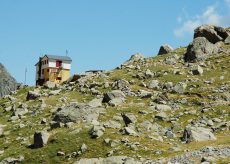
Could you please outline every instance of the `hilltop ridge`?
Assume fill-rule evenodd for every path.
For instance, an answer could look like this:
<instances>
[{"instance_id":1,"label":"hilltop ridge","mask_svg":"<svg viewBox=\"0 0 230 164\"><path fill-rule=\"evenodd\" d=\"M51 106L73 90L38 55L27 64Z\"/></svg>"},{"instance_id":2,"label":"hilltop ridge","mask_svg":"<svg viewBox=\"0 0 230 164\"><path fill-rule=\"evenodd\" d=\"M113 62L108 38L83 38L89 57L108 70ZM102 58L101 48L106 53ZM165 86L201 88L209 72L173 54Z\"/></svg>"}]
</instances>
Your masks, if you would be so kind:
<instances>
[{"instance_id":1,"label":"hilltop ridge","mask_svg":"<svg viewBox=\"0 0 230 164\"><path fill-rule=\"evenodd\" d=\"M59 86L48 84L42 87L26 87L7 97L0 99L0 145L0 160L4 163L16 162L33 163L149 163L197 163L206 162L227 163L230 159L230 86L230 53L229 32L224 28L208 25L196 28L193 41L186 47L173 49L163 44L161 53L155 57L146 58L140 53L132 55L130 59L113 70L94 73L90 72L83 75L76 75L68 81Z\"/></svg>"}]
</instances>

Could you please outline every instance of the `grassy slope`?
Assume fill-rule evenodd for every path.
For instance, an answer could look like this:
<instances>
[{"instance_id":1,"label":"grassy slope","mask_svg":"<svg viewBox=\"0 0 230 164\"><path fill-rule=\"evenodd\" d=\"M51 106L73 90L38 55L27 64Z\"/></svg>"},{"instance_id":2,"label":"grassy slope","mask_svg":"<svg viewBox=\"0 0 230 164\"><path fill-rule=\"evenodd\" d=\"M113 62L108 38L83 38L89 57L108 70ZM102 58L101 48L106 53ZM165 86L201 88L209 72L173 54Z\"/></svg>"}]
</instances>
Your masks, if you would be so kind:
<instances>
[{"instance_id":1,"label":"grassy slope","mask_svg":"<svg viewBox=\"0 0 230 164\"><path fill-rule=\"evenodd\" d=\"M21 122L27 126L23 128L19 128L13 123L7 121L12 113L10 112L4 113L1 106L0 107L0 124L4 124L7 125L5 131L9 131L9 134L1 137L0 140L1 149L5 150L4 154L0 156L0 160L10 156L15 157L22 155L26 158L25 163L40 163L45 160L48 163L70 163L82 157L105 157L107 152L115 149L104 144L103 140L106 138L116 139L120 139L124 137L128 138L130 142L139 142L142 146L136 151L126 147L122 144L114 151L114 155L125 155L133 157L140 155L145 158L157 158L161 156L174 156L172 155L183 153L184 149L193 150L198 149L204 146L209 145L217 146L218 145L230 145L229 131L216 133L218 140L214 141L199 143L192 143L187 145L181 144L179 138L174 139L173 145L168 143L172 142L167 139L162 143L148 138L148 133L140 137L125 136L120 134L119 129L106 129L105 133L100 139L91 139L88 133L88 129L82 127L82 124L76 124L72 129L63 128L52 130L48 145L40 149L31 149L26 146L32 143L33 133L37 130L48 128L50 126L40 124L41 119L46 117L48 121L52 119L52 114L48 111L55 107L62 104L59 100L60 97L67 97L67 102L75 101L82 102L92 100L93 96L89 94L83 94L77 91L64 92L60 95L54 96L48 99L44 98L47 106L43 112L36 112L40 102L38 101L25 101L27 90L33 89L31 88L25 90L21 90L15 97L22 101L30 106L30 113L26 114L26 118L21 118ZM170 72L166 75L145 80L146 83L152 79L157 79L162 82L171 81L175 83L181 81L183 81L188 78L193 79L199 79L199 81L189 84L200 86L190 91L188 91L189 95L169 94L170 99L176 99L174 100L185 98L190 102L210 102L206 95L213 94L211 88L216 88L224 84L229 84L230 74L230 67L228 67L230 59L230 56L225 54L220 54L216 57L209 59L211 65L204 69L204 74L201 76L192 76L187 74L189 70L183 69L184 75L176 75L172 74L173 67L168 65L160 65L157 61L162 61L164 58L176 53L180 56L185 52L184 47L176 50L170 54L147 59L148 67L152 72L165 71ZM150 113L146 115L142 115L138 112L141 110L145 110L149 111L148 106L150 99L141 99L132 97L128 97L126 103L119 107L110 107L106 110L106 114L100 116L99 121L104 121L109 120L115 115L119 116L121 112L131 112L138 116L138 123L151 119L155 113ZM223 105L215 106L214 111L210 113L206 114L201 113L201 106L199 105L183 105L180 109L168 113L171 117L175 116L180 112L194 110L198 113L194 115L188 114L180 118L181 128L177 131L179 132L187 125L189 119L197 119L204 115L210 118L219 117L224 113L230 113L229 104ZM108 81L112 82L117 79L124 79L129 80L133 79L131 75L139 72L134 69L130 71L123 69L120 70L115 70L109 74ZM88 147L88 151L80 156L70 159L63 157L59 157L55 154L60 150L68 154L79 151L80 147L84 142ZM140 89L148 90L146 88L139 86L141 80L135 79L135 84L130 86L134 91ZM170 152L167 150L174 145L179 145L182 149L180 153ZM211 85L204 84L203 80L210 80L214 78L214 83ZM172 123L156 121L159 124L170 127ZM156 150L163 150L163 155L156 155L152 152ZM29 138L27 142L23 143L19 137L24 137ZM104 82L106 79L98 78L93 81ZM106 92L108 90L101 87L97 88L102 92ZM194 93L200 93L204 98L197 97ZM183 64L178 63L177 67L181 69ZM83 130L76 134L76 129L80 129L83 128ZM0 105L2 104L7 100L1 99L0 101ZM220 76L225 75L224 80L220 80ZM143 71L147 69L146 67L140 67ZM182 134L178 132L177 136L180 137ZM149 91L157 92L157 90L149 90ZM215 69L210 67L214 65ZM225 119L230 120L227 116ZM225 68L221 67L223 66L228 66ZM201 89L205 87L207 89Z\"/></svg>"}]
</instances>

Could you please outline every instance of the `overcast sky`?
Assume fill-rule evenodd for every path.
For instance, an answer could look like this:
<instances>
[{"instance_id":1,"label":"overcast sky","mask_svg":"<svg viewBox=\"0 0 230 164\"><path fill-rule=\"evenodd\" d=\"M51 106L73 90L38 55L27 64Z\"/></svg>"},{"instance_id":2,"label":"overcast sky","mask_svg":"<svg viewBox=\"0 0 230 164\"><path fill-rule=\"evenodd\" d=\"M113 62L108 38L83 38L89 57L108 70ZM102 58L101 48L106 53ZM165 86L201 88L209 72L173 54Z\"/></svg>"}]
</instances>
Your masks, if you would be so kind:
<instances>
[{"instance_id":1,"label":"overcast sky","mask_svg":"<svg viewBox=\"0 0 230 164\"><path fill-rule=\"evenodd\" d=\"M24 82L24 71L27 67L27 84L31 85L35 85L35 69L34 65L38 60L39 56L43 56L44 54L65 55L66 49L73 60L71 74L78 73L88 70L97 69L110 70L121 64L133 54L139 52L147 57L156 55L159 49L160 45L167 43L176 48L180 46L185 46L192 41L193 29L202 24L213 24L223 26L230 26L230 0L178 0L174 1L164 0L40 0L36 1L28 0L0 0L0 62L5 65L11 74L15 77L18 82Z\"/></svg>"}]
</instances>

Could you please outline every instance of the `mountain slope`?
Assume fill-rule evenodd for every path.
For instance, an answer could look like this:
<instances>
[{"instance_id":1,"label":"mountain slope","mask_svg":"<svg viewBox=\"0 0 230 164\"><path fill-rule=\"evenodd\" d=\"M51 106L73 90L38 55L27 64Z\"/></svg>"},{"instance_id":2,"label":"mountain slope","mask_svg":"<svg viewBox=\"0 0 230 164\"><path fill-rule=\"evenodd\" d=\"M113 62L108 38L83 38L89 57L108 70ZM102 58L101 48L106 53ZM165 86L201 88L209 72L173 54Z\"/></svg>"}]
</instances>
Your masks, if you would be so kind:
<instances>
[{"instance_id":1,"label":"mountain slope","mask_svg":"<svg viewBox=\"0 0 230 164\"><path fill-rule=\"evenodd\" d=\"M205 59L191 63L185 62L184 57L188 47L175 49L169 53L149 58L145 58L140 54L133 55L130 60L113 70L100 73L88 73L84 75L76 75L68 82L56 88L43 87L37 88L31 87L20 90L14 95L0 100L0 146L0 159L4 161L12 160L27 163L110 163L138 162L161 163L177 163L199 163L203 161L214 160L218 163L228 162L230 158L230 92L229 88L230 82L230 52L230 46L222 41L218 45L218 52L211 54L204 53Z\"/></svg>"}]
</instances>

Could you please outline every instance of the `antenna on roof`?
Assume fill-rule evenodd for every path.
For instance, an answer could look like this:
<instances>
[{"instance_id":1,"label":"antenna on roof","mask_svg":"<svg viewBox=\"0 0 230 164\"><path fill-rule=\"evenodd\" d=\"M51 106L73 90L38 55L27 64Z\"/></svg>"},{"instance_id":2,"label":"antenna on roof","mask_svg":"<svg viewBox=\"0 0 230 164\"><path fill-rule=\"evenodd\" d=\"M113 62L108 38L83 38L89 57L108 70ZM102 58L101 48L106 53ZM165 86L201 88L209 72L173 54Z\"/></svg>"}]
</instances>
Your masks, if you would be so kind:
<instances>
[{"instance_id":1,"label":"antenna on roof","mask_svg":"<svg viewBox=\"0 0 230 164\"><path fill-rule=\"evenodd\" d=\"M68 50L66 50L66 56L68 56Z\"/></svg>"}]
</instances>

